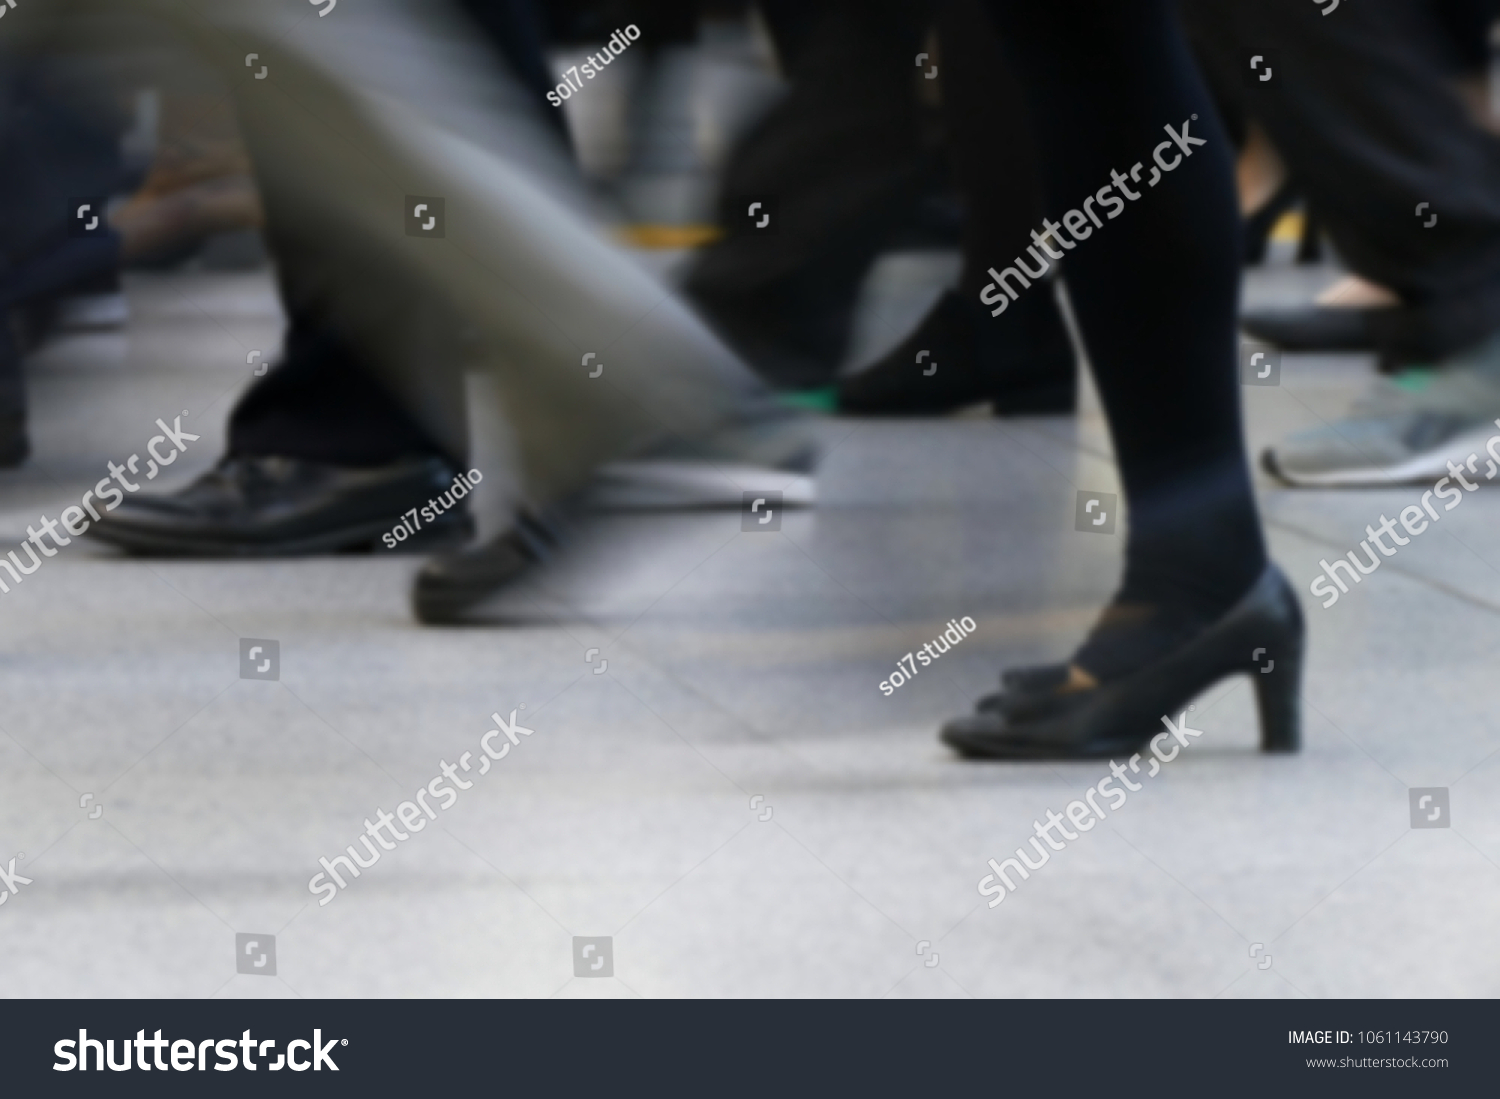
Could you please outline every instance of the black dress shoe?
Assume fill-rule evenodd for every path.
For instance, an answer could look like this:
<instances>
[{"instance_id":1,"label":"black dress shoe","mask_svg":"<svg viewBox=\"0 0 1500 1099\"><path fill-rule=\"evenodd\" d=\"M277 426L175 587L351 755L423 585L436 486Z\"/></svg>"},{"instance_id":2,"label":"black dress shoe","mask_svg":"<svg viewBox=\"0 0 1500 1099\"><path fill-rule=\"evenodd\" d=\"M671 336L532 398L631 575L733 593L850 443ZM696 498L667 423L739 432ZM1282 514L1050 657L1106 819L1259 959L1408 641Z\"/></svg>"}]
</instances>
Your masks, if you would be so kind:
<instances>
[{"instance_id":1,"label":"black dress shoe","mask_svg":"<svg viewBox=\"0 0 1500 1099\"><path fill-rule=\"evenodd\" d=\"M1399 307L1365 308L1325 307L1313 305L1288 308L1267 308L1246 311L1240 319L1240 327L1252 337L1291 351L1370 351L1378 348L1382 329L1404 311Z\"/></svg>"},{"instance_id":2,"label":"black dress shoe","mask_svg":"<svg viewBox=\"0 0 1500 1099\"><path fill-rule=\"evenodd\" d=\"M1031 696L1053 692L1061 689L1069 679L1069 666L1066 662L1048 665L1028 666L1003 670L1000 676L1001 690L982 697L976 704L976 712L1000 711L1008 703L1019 696Z\"/></svg>"},{"instance_id":3,"label":"black dress shoe","mask_svg":"<svg viewBox=\"0 0 1500 1099\"><path fill-rule=\"evenodd\" d=\"M966 757L1020 760L1099 758L1140 751L1163 729L1162 717L1175 718L1193 697L1225 676L1249 672L1257 695L1263 751L1294 752L1300 745L1299 701L1305 631L1299 600L1278 567L1270 565L1242 599L1204 632L1163 659L1133 673L1091 689L1065 692L1058 689L1006 690L986 698L989 708L945 724L940 739ZM1045 669L1027 669L1018 686L1042 687Z\"/></svg>"},{"instance_id":4,"label":"black dress shoe","mask_svg":"<svg viewBox=\"0 0 1500 1099\"><path fill-rule=\"evenodd\" d=\"M456 472L439 457L410 458L374 468L346 468L281 457L230 457L186 487L173 494L126 496L116 509L89 529L90 536L140 554L183 556L275 556L313 554L367 548L384 550L382 536L401 524L407 539L396 546L428 550L472 537L472 520L451 494ZM431 522L420 510L436 499L442 504L446 493L447 508L433 508Z\"/></svg>"},{"instance_id":5,"label":"black dress shoe","mask_svg":"<svg viewBox=\"0 0 1500 1099\"><path fill-rule=\"evenodd\" d=\"M488 543L436 557L426 562L418 574L412 592L413 610L419 621L430 625L457 624L465 621L468 611L556 553L559 540L557 532L525 512L518 514L512 527Z\"/></svg>"},{"instance_id":6,"label":"black dress shoe","mask_svg":"<svg viewBox=\"0 0 1500 1099\"><path fill-rule=\"evenodd\" d=\"M947 291L912 334L886 356L860 373L841 379L838 388L839 411L862 415L934 415L989 401L996 415L1063 413L1072 412L1076 402L1076 374L1072 348L1054 302L1046 295L1029 296L1012 305L1006 317L995 319L955 291Z\"/></svg>"}]
</instances>

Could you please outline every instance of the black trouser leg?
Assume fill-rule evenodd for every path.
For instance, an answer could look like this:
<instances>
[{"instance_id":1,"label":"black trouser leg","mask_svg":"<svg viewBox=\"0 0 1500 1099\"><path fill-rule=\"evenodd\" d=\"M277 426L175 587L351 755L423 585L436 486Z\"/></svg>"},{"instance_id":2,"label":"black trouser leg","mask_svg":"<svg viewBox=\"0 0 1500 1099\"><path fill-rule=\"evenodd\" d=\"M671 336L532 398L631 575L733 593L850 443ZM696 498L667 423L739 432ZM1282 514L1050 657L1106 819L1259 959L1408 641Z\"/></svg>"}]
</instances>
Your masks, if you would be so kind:
<instances>
[{"instance_id":1,"label":"black trouser leg","mask_svg":"<svg viewBox=\"0 0 1500 1099\"><path fill-rule=\"evenodd\" d=\"M282 456L347 467L370 467L416 456L438 455L459 467L466 466L466 455L451 453L430 437L363 365L349 341L320 317L315 303L302 303L283 293L283 300L291 316L283 360L243 395L230 415L228 451L232 456ZM541 99L552 84L543 51L541 14L533 0L462 0L462 5L519 80ZM431 384L434 389L452 384L451 371L434 369ZM544 117L561 126L561 114L550 110ZM449 393L441 400L461 402L461 394Z\"/></svg>"},{"instance_id":2,"label":"black trouser leg","mask_svg":"<svg viewBox=\"0 0 1500 1099\"><path fill-rule=\"evenodd\" d=\"M845 352L860 283L892 229L910 213L930 165L922 144L914 62L925 31L927 4L908 0L830 0L766 5L767 18L782 27L777 40L787 45L791 89L733 153L725 172L718 218L728 235L699 254L685 291L745 358L773 383L794 386L825 384L834 377ZM762 233L746 215L750 201L772 203L772 233Z\"/></svg>"},{"instance_id":3,"label":"black trouser leg","mask_svg":"<svg viewBox=\"0 0 1500 1099\"><path fill-rule=\"evenodd\" d=\"M1307 0L1184 0L1201 51L1211 66L1237 80L1253 51L1275 59L1271 81L1242 84L1244 109L1263 124L1343 258L1356 273L1394 290L1408 306L1382 336L1383 351L1402 358L1438 358L1473 344L1500 327L1500 139L1476 126L1447 80L1467 63L1453 40L1452 24L1435 5L1417 0L1343 3L1328 17Z\"/></svg>"},{"instance_id":4,"label":"black trouser leg","mask_svg":"<svg viewBox=\"0 0 1500 1099\"><path fill-rule=\"evenodd\" d=\"M231 413L228 428L228 451L231 456L280 456L344 467L373 467L413 456L440 455L457 465L464 464L464 455L446 455L370 374L344 340L327 325L295 312L286 337L283 360L242 396Z\"/></svg>"}]
</instances>

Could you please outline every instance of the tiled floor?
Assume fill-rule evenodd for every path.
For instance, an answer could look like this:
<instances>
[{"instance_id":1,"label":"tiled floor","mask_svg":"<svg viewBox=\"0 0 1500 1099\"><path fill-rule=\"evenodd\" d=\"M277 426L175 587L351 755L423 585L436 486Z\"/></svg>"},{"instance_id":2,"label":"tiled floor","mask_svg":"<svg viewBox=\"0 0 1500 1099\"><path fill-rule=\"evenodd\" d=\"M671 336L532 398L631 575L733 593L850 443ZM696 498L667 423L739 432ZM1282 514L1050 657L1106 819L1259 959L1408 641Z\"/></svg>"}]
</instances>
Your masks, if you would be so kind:
<instances>
[{"instance_id":1,"label":"tiled floor","mask_svg":"<svg viewBox=\"0 0 1500 1099\"><path fill-rule=\"evenodd\" d=\"M0 862L31 878L0 909L7 996L1044 996L1492 996L1500 992L1500 737L1493 718L1500 633L1500 502L1486 489L1327 612L1311 597L1306 751L1293 758L1259 757L1247 684L1225 682L1196 704L1201 738L1104 827L1082 836L993 911L975 889L987 865L1026 840L1032 820L1080 795L1104 766L962 764L935 742L936 725L988 689L999 666L1064 655L1114 585L1121 538L1074 532L1074 491L1117 488L1102 424L1092 401L1073 419L830 422L818 511L789 514L779 533L742 533L737 514L615 515L590 523L566 560L501 606L509 626L428 630L413 623L405 601L416 559L347 557L252 563L130 561L87 543L72 545L0 601ZM251 350L273 351L281 321L265 275L183 274L134 278L129 332L68 338L33 362L35 461L0 478L0 540L12 545L40 513L54 515L185 408L202 438L158 483L176 485L213 462ZM533 731L443 813L320 907L307 882L381 810L394 812L512 711ZM1274 554L1303 592L1322 556L1343 552L1412 492L1295 492L1261 485ZM1369 377L1364 359L1288 357L1281 387L1245 390L1253 443L1337 412ZM978 631L888 699L876 687L904 653L966 614ZM1412 829L1408 787L1447 787L1453 827ZM239 638L280 641L279 681L240 679ZM275 937L275 976L236 972L236 932ZM609 965L574 955L573 937L608 936ZM1250 289L1283 294L1295 275L1270 273Z\"/></svg>"}]
</instances>

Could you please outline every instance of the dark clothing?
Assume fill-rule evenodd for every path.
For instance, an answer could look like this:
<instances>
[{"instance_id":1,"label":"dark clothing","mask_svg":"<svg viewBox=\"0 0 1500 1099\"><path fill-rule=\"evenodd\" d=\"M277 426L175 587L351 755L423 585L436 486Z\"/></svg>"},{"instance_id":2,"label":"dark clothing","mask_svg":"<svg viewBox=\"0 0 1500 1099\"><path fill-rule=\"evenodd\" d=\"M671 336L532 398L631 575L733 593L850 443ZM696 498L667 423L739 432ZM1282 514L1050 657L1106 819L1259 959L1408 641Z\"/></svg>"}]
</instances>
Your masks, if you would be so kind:
<instances>
[{"instance_id":1,"label":"dark clothing","mask_svg":"<svg viewBox=\"0 0 1500 1099\"><path fill-rule=\"evenodd\" d=\"M1388 358L1422 361L1440 358L1478 342L1500 327L1500 139L1477 126L1447 81L1460 69L1457 46L1454 33L1475 34L1487 5L1477 0L1382 0L1378 3L1343 3L1328 17L1306 0L1181 0L1196 49L1215 76L1216 93L1262 124L1345 262L1359 275L1392 289L1409 308L1377 317L1377 335ZM1241 79L1251 54L1259 52L1274 60L1274 78L1264 83Z\"/></svg>"},{"instance_id":2,"label":"dark clothing","mask_svg":"<svg viewBox=\"0 0 1500 1099\"><path fill-rule=\"evenodd\" d=\"M12 331L13 310L38 304L70 290L90 289L102 279L107 283L116 270L119 238L105 229L99 236L71 236L69 228L78 204L87 198L93 206L133 182L121 159L115 121L73 99L58 65L20 61L0 52L0 418L11 420L25 415L26 399L20 349Z\"/></svg>"},{"instance_id":3,"label":"dark clothing","mask_svg":"<svg viewBox=\"0 0 1500 1099\"><path fill-rule=\"evenodd\" d=\"M1266 562L1241 433L1235 328L1241 243L1230 148L1168 0L1077 0L1067 5L991 0L991 7L1029 107L1044 183L1044 208L1054 221L1140 161L1148 166L1168 124L1207 141L1153 189L1141 183L1138 198L1066 253L1066 281L1106 413L1130 511L1125 578L1116 604L1140 604L1158 612L1124 638L1099 629L1076 657L1081 666L1103 680L1150 662L1226 611L1260 575ZM1001 268L1017 253L1008 249L993 258Z\"/></svg>"},{"instance_id":4,"label":"dark clothing","mask_svg":"<svg viewBox=\"0 0 1500 1099\"><path fill-rule=\"evenodd\" d=\"M1040 167L1022 90L983 0L946 0L939 8L937 25L940 47L945 149L964 203L963 264L958 290L974 298L990 279L986 269L1000 257L1013 256L1031 243L1029 233L1040 225L1042 210ZM995 320L993 327L1002 327L1010 317L1008 312Z\"/></svg>"},{"instance_id":5,"label":"dark clothing","mask_svg":"<svg viewBox=\"0 0 1500 1099\"><path fill-rule=\"evenodd\" d=\"M233 457L290 457L342 467L373 467L420 455L442 456L456 466L464 466L464 455L446 455L370 374L350 347L331 327L294 316L286 337L282 361L242 395L229 416L227 453Z\"/></svg>"},{"instance_id":6,"label":"dark clothing","mask_svg":"<svg viewBox=\"0 0 1500 1099\"><path fill-rule=\"evenodd\" d=\"M763 7L790 84L788 92L736 147L726 166L717 216L726 236L700 253L685 283L686 294L742 356L773 384L794 387L826 384L834 378L846 351L856 300L863 278L892 231L909 215L940 162L934 142L924 142L922 111L913 86L927 21L925 3L908 0L772 0ZM772 216L767 233L747 213L751 202L761 201Z\"/></svg>"},{"instance_id":7,"label":"dark clothing","mask_svg":"<svg viewBox=\"0 0 1500 1099\"><path fill-rule=\"evenodd\" d=\"M456 466L466 466L466 455L448 453L424 431L362 363L347 339L320 318L315 308L283 293L283 302L291 315L282 361L242 395L230 415L228 449L230 456L281 456L346 467L370 467L418 456L440 456ZM553 84L544 52L544 25L534 0L462 0L460 5L495 48L503 64L541 101ZM451 371L433 370L433 388L452 385ZM561 112L550 110L541 113L553 126L563 127ZM458 393L444 393L442 401L462 400Z\"/></svg>"}]
</instances>

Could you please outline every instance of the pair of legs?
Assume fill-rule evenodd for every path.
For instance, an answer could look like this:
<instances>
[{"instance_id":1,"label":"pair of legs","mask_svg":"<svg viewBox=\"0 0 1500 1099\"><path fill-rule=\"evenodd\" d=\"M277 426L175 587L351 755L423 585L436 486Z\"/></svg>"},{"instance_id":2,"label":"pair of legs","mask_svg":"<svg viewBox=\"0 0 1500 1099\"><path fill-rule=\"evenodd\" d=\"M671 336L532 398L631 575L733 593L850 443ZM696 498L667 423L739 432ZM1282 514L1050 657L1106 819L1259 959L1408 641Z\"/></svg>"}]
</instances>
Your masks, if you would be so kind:
<instances>
[{"instance_id":1,"label":"pair of legs","mask_svg":"<svg viewBox=\"0 0 1500 1099\"><path fill-rule=\"evenodd\" d=\"M1433 361L1472 345L1500 327L1500 138L1477 123L1453 86L1472 60L1464 55L1483 48L1483 22L1456 31L1449 4L1404 0L1377 5L1352 5L1325 19L1316 5L1284 0L1234 0L1227 4L1184 0L1183 7L1197 46L1230 107L1261 123L1344 260L1363 278L1392 290L1404 306L1376 333L1382 349L1395 361ZM1281 63L1272 80L1259 87L1240 78L1245 56L1264 47Z\"/></svg>"},{"instance_id":2,"label":"pair of legs","mask_svg":"<svg viewBox=\"0 0 1500 1099\"><path fill-rule=\"evenodd\" d=\"M1486 65L1486 26L1498 12L1491 0L1396 0L1376 5L1344 5L1325 18L1317 6L1288 0L1185 1L1193 37L1229 110L1259 123L1356 279L1342 280L1309 307L1250 309L1242 320L1251 336L1296 351L1377 351L1383 371L1405 373L1393 383L1379 382L1345 419L1298 432L1269 449L1263 457L1268 470L1290 484L1312 487L1373 486L1435 480L1485 442L1500 411L1500 140L1460 90ZM1266 82L1243 79L1248 57L1258 52L1274 59L1274 76Z\"/></svg>"},{"instance_id":3,"label":"pair of legs","mask_svg":"<svg viewBox=\"0 0 1500 1099\"><path fill-rule=\"evenodd\" d=\"M681 303L604 240L583 215L585 197L533 104L477 48L463 22L435 4L416 15L395 3L370 0L337 22L244 1L217 6L210 18L161 7L189 41L232 80L291 311L324 319L348 338L430 439L447 452L463 453L465 420L440 378L465 365L494 377L513 436L523 502L542 507L581 488L601 463L678 438L754 432L771 408L766 391ZM1043 171L1045 210L1054 220L1140 161L1148 164L1170 125L1207 143L1067 256L1069 285L1109 420L1132 515L1125 578L1115 606L1074 659L1077 678L1099 698L1116 683L1137 682L1215 624L1263 578L1265 559L1240 436L1233 329L1239 241L1227 146L1165 0L1093 0L1061 10L1023 0L996 0L990 5L1025 97ZM240 70L252 51L271 68L271 79L253 82ZM415 201L442 215L442 237L428 236ZM606 367L597 378L582 363L591 351Z\"/></svg>"},{"instance_id":4,"label":"pair of legs","mask_svg":"<svg viewBox=\"0 0 1500 1099\"><path fill-rule=\"evenodd\" d=\"M156 14L230 81L266 208L267 226L289 312L340 333L434 444L450 455L465 453L466 416L453 377L466 368L493 376L509 422L526 505L544 507L582 488L598 464L680 438L700 438L769 416L770 398L734 357L672 294L609 243L586 215L588 201L545 109L498 64L464 19L448 5L362 4L320 20L316 9L227 2L196 13L143 1L132 9ZM443 216L442 236L426 236L412 210L423 199ZM42 41L66 27L40 15L28 31ZM270 77L256 81L242 59L254 52ZM581 363L590 351L607 367L598 379Z\"/></svg>"},{"instance_id":5,"label":"pair of legs","mask_svg":"<svg viewBox=\"0 0 1500 1099\"><path fill-rule=\"evenodd\" d=\"M1073 408L1075 367L1064 325L1050 294L1029 299L993 325L972 301L987 278L983 259L1026 237L1040 215L1039 182L1021 95L982 0L885 0L875 8L845 0L766 0L761 6L791 88L739 145L726 167L718 215L726 236L700 253L687 280L687 291L739 351L772 382L793 388L837 383L838 408L856 414L932 414L988 400L1001 412L1065 412ZM958 290L944 294L915 331L877 362L838 380L859 287L879 253L896 241L941 238L961 215L965 264ZM770 197L777 203L777 233L765 235L745 213L751 202ZM945 365L937 375L922 375L915 351Z\"/></svg>"}]
</instances>

